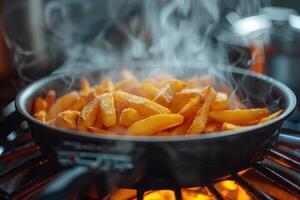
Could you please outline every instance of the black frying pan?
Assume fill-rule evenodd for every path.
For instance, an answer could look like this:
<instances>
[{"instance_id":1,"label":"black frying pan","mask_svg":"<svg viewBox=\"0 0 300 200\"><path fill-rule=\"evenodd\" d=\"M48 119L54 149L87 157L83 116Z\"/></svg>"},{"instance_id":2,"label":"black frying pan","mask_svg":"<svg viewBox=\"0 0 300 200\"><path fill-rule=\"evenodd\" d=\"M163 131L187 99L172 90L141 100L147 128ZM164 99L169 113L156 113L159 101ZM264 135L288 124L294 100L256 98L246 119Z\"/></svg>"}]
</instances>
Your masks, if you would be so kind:
<instances>
[{"instance_id":1,"label":"black frying pan","mask_svg":"<svg viewBox=\"0 0 300 200\"><path fill-rule=\"evenodd\" d=\"M237 95L246 100L246 103L252 107L266 107L273 112L281 108L284 109L283 115L269 122L235 131L187 136L176 136L172 137L164 136L139 137L111 135L97 135L89 133L82 133L49 126L34 119L31 115L31 107L33 99L44 94L48 89L53 89L62 94L70 90L78 88L78 79L83 76L88 77L91 82L99 80L102 76L114 74L119 69L101 69L85 72L76 72L54 75L45 78L30 85L19 94L16 99L16 111L1 123L1 133L3 138L10 132L19 121L24 120L28 122L33 136L44 152L56 157L59 163L65 166L81 166L69 171L54 184L50 185L44 194L49 195L57 199L55 195L65 193L72 188L66 186L81 186L76 188L82 188L87 182L96 182L108 175L110 183L125 187L135 187L137 182L144 182L150 186L158 184L167 186L174 183L181 187L188 187L202 185L222 179L231 174L247 168L254 162L261 160L277 139L282 122L294 111L296 103L295 95L288 87L278 81L264 75L260 75L234 68L229 67L225 70L213 70L209 68L132 68L133 72L139 76L148 76L160 70L170 72L181 78L197 75L215 73L221 82L226 81L236 88Z\"/></svg>"}]
</instances>

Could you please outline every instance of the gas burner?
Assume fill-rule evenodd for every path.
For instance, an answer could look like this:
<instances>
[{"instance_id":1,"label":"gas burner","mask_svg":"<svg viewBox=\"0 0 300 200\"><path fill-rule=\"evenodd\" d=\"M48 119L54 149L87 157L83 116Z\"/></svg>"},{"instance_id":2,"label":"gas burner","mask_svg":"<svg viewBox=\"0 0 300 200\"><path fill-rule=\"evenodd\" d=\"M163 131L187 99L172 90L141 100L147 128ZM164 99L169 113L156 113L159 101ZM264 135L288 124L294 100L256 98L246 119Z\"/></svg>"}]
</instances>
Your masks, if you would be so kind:
<instances>
[{"instance_id":1,"label":"gas burner","mask_svg":"<svg viewBox=\"0 0 300 200\"><path fill-rule=\"evenodd\" d=\"M224 180L207 185L190 188L181 188L170 180L164 180L153 182L142 181L134 185L129 189L124 188L120 185L114 186L120 188L109 194L105 194L108 184L106 179L101 180L101 187L93 185L83 191L78 192L72 191L72 195L67 197L73 199L135 199L139 200L152 198L157 199L185 200L204 199L250 199L254 198L263 199L300 199L300 179L299 175L300 169L300 131L283 126L276 145L270 151L263 161L257 163L253 163L251 167L246 170L236 174L232 174ZM18 133L14 132L2 143L1 149L2 153L0 160L1 167L0 182L0 199L30 199L39 195L41 191L50 187L49 182L56 178L62 172L68 170L67 168L61 168L57 162L48 155L43 154L31 137L30 132L23 131ZM62 197L65 195L70 195L68 191L62 191Z\"/></svg>"}]
</instances>

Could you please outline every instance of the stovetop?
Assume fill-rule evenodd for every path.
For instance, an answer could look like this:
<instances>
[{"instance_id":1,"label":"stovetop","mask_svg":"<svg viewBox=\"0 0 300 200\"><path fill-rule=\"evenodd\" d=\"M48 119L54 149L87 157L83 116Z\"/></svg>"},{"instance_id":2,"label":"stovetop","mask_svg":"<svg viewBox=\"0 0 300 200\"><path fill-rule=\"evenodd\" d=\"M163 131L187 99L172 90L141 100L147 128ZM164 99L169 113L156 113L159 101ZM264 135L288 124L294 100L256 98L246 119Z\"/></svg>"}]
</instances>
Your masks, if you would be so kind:
<instances>
[{"instance_id":1,"label":"stovetop","mask_svg":"<svg viewBox=\"0 0 300 200\"><path fill-rule=\"evenodd\" d=\"M78 193L72 191L68 199L135 199L139 200L146 199L159 199L161 198L151 198L151 192L158 190L166 190L174 194L171 199L197 199L201 197L208 199L300 199L300 122L299 113L296 113L286 122L282 129L276 145L270 151L263 161L258 163L253 163L250 168L237 174L233 174L225 180L205 186L195 188L183 189L173 185L167 188L162 188L158 185L154 187L150 187L143 183L137 184L136 190L130 190L118 189L110 195L103 196L101 189L93 186L89 190ZM24 126L16 132L11 133L7 139L1 141L0 154L0 199L31 199L47 187L52 180L59 176L60 173L66 170L66 168L62 168L50 157L43 154L33 140L29 131ZM192 193L198 193L197 198L188 198L187 195ZM239 188L239 193L233 193L233 188ZM162 199L169 199L163 196ZM158 191L157 195L161 194ZM165 191L164 195L168 194Z\"/></svg>"}]
</instances>

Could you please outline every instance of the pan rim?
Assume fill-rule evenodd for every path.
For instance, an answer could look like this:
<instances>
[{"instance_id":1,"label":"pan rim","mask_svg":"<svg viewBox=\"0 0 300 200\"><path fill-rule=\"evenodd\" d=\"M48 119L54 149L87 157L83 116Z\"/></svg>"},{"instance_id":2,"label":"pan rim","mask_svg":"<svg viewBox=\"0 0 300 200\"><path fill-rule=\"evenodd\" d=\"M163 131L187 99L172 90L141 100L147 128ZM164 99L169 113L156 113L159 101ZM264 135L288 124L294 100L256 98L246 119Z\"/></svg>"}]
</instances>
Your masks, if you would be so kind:
<instances>
[{"instance_id":1,"label":"pan rim","mask_svg":"<svg viewBox=\"0 0 300 200\"><path fill-rule=\"evenodd\" d=\"M239 130L219 132L198 134L196 135L170 136L141 136L115 135L95 134L86 132L74 131L53 126L48 125L37 120L30 114L26 111L25 106L26 99L31 96L30 93L31 88L62 76L66 76L67 73L57 74L51 75L34 82L25 88L17 95L15 103L16 108L19 113L24 116L26 120L44 127L50 129L54 130L52 134L63 134L64 136L68 136L79 137L83 139L94 139L118 141L143 142L153 142L157 143L162 142L181 142L195 140L208 140L212 139L228 137L241 134L246 134L252 131L262 129L284 120L285 119L290 116L295 109L297 100L295 95L293 91L287 86L278 80L265 75L252 72L239 68L227 65L214 65L218 67L212 69L225 72L231 72L245 75L254 77L267 82L274 85L286 94L287 102L287 106L283 113L278 117L265 123L247 127ZM110 71L115 70L110 67L102 68L95 69L95 71L104 70ZM209 71L209 67L187 67L190 69L208 69ZM89 73L90 73L94 70L90 70ZM222 66L224 68L217 68ZM173 66L168 68L174 68ZM75 71L74 75L77 73Z\"/></svg>"}]
</instances>

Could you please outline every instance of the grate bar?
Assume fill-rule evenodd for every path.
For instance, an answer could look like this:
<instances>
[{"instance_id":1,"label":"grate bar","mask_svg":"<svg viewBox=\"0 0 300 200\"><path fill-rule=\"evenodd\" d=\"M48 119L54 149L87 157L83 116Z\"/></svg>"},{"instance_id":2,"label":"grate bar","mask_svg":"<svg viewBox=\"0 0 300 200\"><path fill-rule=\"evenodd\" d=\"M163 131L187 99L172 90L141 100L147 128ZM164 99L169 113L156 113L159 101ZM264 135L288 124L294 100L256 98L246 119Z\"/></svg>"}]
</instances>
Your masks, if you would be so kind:
<instances>
[{"instance_id":1,"label":"grate bar","mask_svg":"<svg viewBox=\"0 0 300 200\"><path fill-rule=\"evenodd\" d=\"M216 200L224 200L224 199L217 189L212 185L208 185L207 187L210 192L218 199Z\"/></svg>"},{"instance_id":2,"label":"grate bar","mask_svg":"<svg viewBox=\"0 0 300 200\"><path fill-rule=\"evenodd\" d=\"M2 184L6 182L17 175L25 172L28 171L34 167L38 165L43 165L47 163L49 161L43 157L45 156L40 156L38 157L33 159L18 166L13 169L6 171L0 174L0 184Z\"/></svg>"},{"instance_id":3,"label":"grate bar","mask_svg":"<svg viewBox=\"0 0 300 200\"><path fill-rule=\"evenodd\" d=\"M264 164L254 163L253 166L256 170L267 178L272 180L276 182L282 186L286 189L297 194L298 195L300 195L300 186L297 185L287 179L281 175L267 167Z\"/></svg>"},{"instance_id":4,"label":"grate bar","mask_svg":"<svg viewBox=\"0 0 300 200\"><path fill-rule=\"evenodd\" d=\"M144 192L144 190L140 188L138 188L137 191L137 200L143 200Z\"/></svg>"},{"instance_id":5,"label":"grate bar","mask_svg":"<svg viewBox=\"0 0 300 200\"><path fill-rule=\"evenodd\" d=\"M265 193L259 190L255 187L253 186L249 183L239 176L235 174L236 175L232 175L232 179L235 181L241 186L245 189L251 194L253 194L260 199L265 200L272 200L274 199Z\"/></svg>"},{"instance_id":6,"label":"grate bar","mask_svg":"<svg viewBox=\"0 0 300 200\"><path fill-rule=\"evenodd\" d=\"M175 199L178 200L182 200L182 198L181 189L178 187L177 186L174 190Z\"/></svg>"},{"instance_id":7,"label":"grate bar","mask_svg":"<svg viewBox=\"0 0 300 200\"><path fill-rule=\"evenodd\" d=\"M273 156L274 156L274 157L286 162L291 165L291 167L295 168L299 170L300 170L300 163L293 159L292 159L285 155L275 150L271 149L270 151L270 155Z\"/></svg>"},{"instance_id":8,"label":"grate bar","mask_svg":"<svg viewBox=\"0 0 300 200\"><path fill-rule=\"evenodd\" d=\"M6 154L0 157L0 163L3 163L11 160L18 159L20 157L26 156L27 155L31 155L39 151L39 147L35 145L30 145L30 146L16 150L16 151Z\"/></svg>"},{"instance_id":9,"label":"grate bar","mask_svg":"<svg viewBox=\"0 0 300 200\"><path fill-rule=\"evenodd\" d=\"M278 143L283 145L296 148L300 149L300 137L298 136L290 135L281 133L278 138Z\"/></svg>"}]
</instances>

